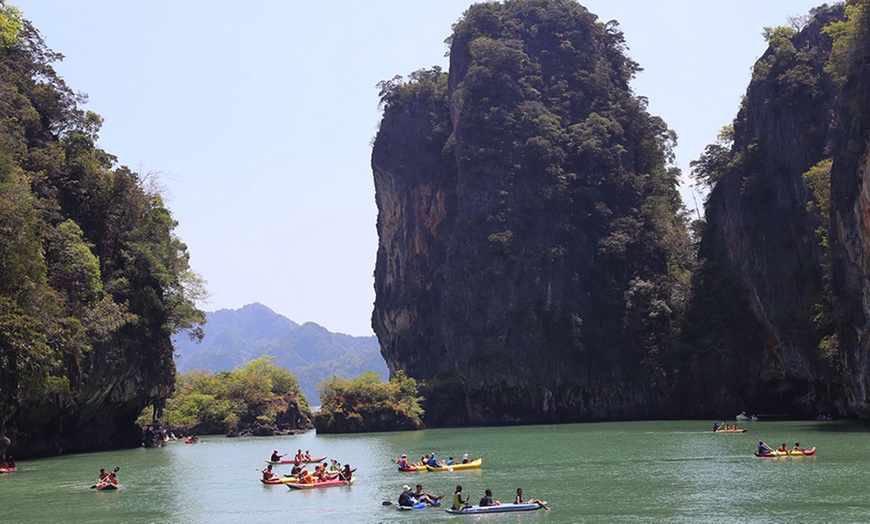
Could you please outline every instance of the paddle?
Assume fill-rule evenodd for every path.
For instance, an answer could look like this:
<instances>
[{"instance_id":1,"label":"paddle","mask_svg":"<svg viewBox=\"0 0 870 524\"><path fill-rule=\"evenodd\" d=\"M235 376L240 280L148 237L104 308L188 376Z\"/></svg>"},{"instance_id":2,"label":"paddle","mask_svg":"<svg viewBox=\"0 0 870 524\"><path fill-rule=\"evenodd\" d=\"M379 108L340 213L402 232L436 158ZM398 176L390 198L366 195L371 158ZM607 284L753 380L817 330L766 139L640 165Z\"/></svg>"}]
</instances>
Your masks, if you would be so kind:
<instances>
[{"instance_id":1,"label":"paddle","mask_svg":"<svg viewBox=\"0 0 870 524\"><path fill-rule=\"evenodd\" d=\"M117 473L120 469L120 467L116 467L115 469L114 467L113 473ZM91 486L90 489L95 489L100 482L98 482L98 483Z\"/></svg>"}]
</instances>

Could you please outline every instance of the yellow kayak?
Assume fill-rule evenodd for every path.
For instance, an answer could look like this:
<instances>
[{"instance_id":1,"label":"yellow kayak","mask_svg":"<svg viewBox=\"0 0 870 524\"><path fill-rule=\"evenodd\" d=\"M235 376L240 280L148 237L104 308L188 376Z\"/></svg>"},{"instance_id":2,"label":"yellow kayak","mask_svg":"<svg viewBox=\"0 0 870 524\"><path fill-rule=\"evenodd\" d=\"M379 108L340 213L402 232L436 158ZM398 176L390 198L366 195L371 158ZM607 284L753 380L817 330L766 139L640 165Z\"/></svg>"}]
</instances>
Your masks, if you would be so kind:
<instances>
[{"instance_id":1,"label":"yellow kayak","mask_svg":"<svg viewBox=\"0 0 870 524\"><path fill-rule=\"evenodd\" d=\"M482 467L482 457L473 461L466 463L460 463L451 465L447 465L436 467L426 466L428 471L452 471L457 470L474 469Z\"/></svg>"}]
</instances>

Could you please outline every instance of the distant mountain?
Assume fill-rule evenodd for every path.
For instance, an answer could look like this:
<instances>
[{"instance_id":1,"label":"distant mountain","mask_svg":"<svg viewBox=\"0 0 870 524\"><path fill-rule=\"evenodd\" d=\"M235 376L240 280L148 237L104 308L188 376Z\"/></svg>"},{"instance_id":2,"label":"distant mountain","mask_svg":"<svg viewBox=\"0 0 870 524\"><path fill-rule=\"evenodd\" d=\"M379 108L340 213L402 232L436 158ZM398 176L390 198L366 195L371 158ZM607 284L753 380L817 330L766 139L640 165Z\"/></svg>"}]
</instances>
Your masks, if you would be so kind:
<instances>
[{"instance_id":1,"label":"distant mountain","mask_svg":"<svg viewBox=\"0 0 870 524\"><path fill-rule=\"evenodd\" d=\"M275 356L275 365L287 368L299 379L302 390L311 404L320 404L317 384L333 375L352 379L366 371L377 372L385 381L389 376L387 367L380 353L376 336L358 337L331 332L317 324L310 322L301 325L274 312L262 304L254 303L237 310L224 309L214 312L207 312L207 322L203 327L206 336L199 344L182 335L174 338L176 366L179 372L187 373L193 370L228 371L255 358L267 355Z\"/></svg>"}]
</instances>

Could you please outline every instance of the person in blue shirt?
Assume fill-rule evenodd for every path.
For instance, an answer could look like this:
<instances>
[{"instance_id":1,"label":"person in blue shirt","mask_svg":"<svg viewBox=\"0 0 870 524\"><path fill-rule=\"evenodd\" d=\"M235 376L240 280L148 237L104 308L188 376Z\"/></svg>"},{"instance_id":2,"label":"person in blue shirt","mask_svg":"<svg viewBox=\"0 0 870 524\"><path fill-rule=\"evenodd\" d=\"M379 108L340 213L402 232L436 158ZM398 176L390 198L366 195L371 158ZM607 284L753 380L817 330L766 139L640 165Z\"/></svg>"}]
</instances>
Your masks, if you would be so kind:
<instances>
[{"instance_id":1,"label":"person in blue shirt","mask_svg":"<svg viewBox=\"0 0 870 524\"><path fill-rule=\"evenodd\" d=\"M433 467L440 467L441 465L437 460L434 453L430 453L427 465Z\"/></svg>"}]
</instances>

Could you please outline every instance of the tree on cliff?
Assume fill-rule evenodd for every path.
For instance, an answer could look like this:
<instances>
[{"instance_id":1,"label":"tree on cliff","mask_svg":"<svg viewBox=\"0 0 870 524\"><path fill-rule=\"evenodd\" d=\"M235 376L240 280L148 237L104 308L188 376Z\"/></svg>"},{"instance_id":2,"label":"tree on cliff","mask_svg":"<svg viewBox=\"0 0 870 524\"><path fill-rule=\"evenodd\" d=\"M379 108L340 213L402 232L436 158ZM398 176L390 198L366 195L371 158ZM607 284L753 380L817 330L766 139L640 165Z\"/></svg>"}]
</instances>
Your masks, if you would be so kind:
<instances>
[{"instance_id":1,"label":"tree on cliff","mask_svg":"<svg viewBox=\"0 0 870 524\"><path fill-rule=\"evenodd\" d=\"M673 342L688 282L690 248L684 210L676 188L679 172L672 164L676 136L660 118L648 114L646 100L632 95L628 83L640 67L627 56L624 39L615 22L601 23L581 5L569 0L513 0L472 5L453 29L448 76L435 69L381 85L384 115L372 153L378 207L379 252L375 276L377 297L372 321L389 367L418 379L427 398L427 423L466 423L562 421L650 415L658 411L666 388L661 359Z\"/></svg>"},{"instance_id":2,"label":"tree on cliff","mask_svg":"<svg viewBox=\"0 0 870 524\"><path fill-rule=\"evenodd\" d=\"M102 118L79 107L85 97L75 94L53 70L52 63L63 58L46 47L36 29L13 7L0 2L0 230L0 394L0 431L10 431L18 456L136 444L140 437L134 421L144 405L161 404L171 389L174 370L170 334L189 328L195 336L204 316L194 305L203 283L189 268L186 247L173 233L176 224L160 196L137 174L117 164L115 158L96 146ZM101 437L86 442L76 441L75 434L86 427Z\"/></svg>"}]
</instances>

